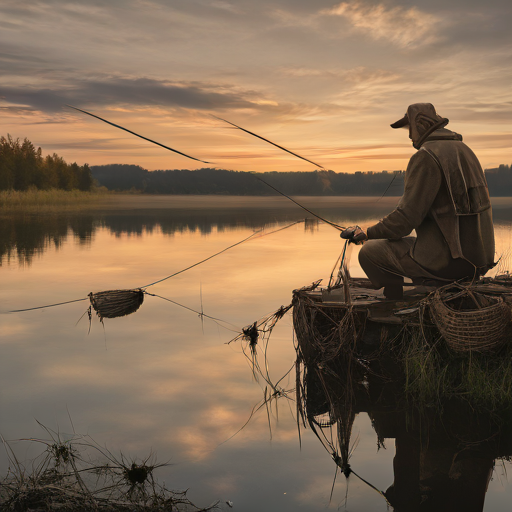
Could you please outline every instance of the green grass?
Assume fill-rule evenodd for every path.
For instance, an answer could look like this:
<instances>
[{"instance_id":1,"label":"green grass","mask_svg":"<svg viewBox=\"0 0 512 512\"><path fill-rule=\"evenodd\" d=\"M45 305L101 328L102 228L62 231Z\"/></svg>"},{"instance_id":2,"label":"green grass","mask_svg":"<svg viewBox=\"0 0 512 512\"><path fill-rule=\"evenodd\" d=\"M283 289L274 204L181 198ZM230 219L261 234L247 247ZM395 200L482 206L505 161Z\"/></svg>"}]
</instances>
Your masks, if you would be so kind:
<instances>
[{"instance_id":1,"label":"green grass","mask_svg":"<svg viewBox=\"0 0 512 512\"><path fill-rule=\"evenodd\" d=\"M39 213L63 211L71 211L84 209L93 204L100 199L104 198L109 193L104 190L100 189L90 192L85 192L77 190L73 190L69 191L56 189L44 190L31 189L26 191L0 191L0 213L22 212L31 213Z\"/></svg>"},{"instance_id":2,"label":"green grass","mask_svg":"<svg viewBox=\"0 0 512 512\"><path fill-rule=\"evenodd\" d=\"M475 405L487 408L491 411L501 409L508 409L512 407L512 347L509 342L498 352L479 353L475 352L458 353L451 350L440 336L433 331L423 332L419 329L411 329L404 336L399 356L403 364L405 376L405 391L416 400L425 405L438 405L446 398L464 399Z\"/></svg>"}]
</instances>

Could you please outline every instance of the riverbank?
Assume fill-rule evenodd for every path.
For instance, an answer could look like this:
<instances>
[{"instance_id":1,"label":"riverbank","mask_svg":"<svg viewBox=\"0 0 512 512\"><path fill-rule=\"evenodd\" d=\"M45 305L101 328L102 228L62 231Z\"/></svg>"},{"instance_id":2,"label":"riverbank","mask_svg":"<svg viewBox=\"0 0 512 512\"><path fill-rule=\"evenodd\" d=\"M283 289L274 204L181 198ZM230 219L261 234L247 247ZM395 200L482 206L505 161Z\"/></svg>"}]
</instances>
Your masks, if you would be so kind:
<instances>
[{"instance_id":1,"label":"riverbank","mask_svg":"<svg viewBox=\"0 0 512 512\"><path fill-rule=\"evenodd\" d=\"M48 213L83 210L90 207L111 193L100 189L95 191L89 192L74 190L69 191L57 189L43 190L32 189L25 191L0 191L0 213Z\"/></svg>"},{"instance_id":2,"label":"riverbank","mask_svg":"<svg viewBox=\"0 0 512 512\"><path fill-rule=\"evenodd\" d=\"M34 214L43 213L61 213L82 211L175 210L192 210L198 212L202 210L251 211L301 211L297 205L281 196L241 196L207 195L136 194L108 191L102 187L91 192L85 192L77 190L67 191L58 189L18 191L0 191L0 214L23 213ZM387 196L377 200L370 196L292 196L296 201L314 211L323 210L338 216L355 209L361 212L370 212L384 215L395 208L399 200L399 196ZM495 215L499 218L512 219L512 197L492 197L491 201Z\"/></svg>"}]
</instances>

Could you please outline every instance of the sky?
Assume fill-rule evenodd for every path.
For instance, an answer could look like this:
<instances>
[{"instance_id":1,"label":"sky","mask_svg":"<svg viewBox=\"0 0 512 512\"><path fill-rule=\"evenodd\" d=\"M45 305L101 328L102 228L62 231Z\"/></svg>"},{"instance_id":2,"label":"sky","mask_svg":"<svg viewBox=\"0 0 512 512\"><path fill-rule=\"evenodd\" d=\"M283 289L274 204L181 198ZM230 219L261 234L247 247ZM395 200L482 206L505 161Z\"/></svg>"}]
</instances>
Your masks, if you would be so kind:
<instances>
[{"instance_id":1,"label":"sky","mask_svg":"<svg viewBox=\"0 0 512 512\"><path fill-rule=\"evenodd\" d=\"M414 151L405 130L393 130L388 125L402 117L410 103L433 102L439 114L450 119L449 128L462 134L485 168L512 163L512 2L508 0L414 0L365 1L307 0L92 0L2 0L0 7L0 107L3 125L0 134L29 139L46 154L56 152L69 162L94 165L113 163L136 164L148 169L194 169L207 166L245 171L312 171L317 167L283 152L212 117L218 116L259 134L336 172L403 170ZM207 165L167 151L65 106L73 105L204 161Z\"/></svg>"}]
</instances>

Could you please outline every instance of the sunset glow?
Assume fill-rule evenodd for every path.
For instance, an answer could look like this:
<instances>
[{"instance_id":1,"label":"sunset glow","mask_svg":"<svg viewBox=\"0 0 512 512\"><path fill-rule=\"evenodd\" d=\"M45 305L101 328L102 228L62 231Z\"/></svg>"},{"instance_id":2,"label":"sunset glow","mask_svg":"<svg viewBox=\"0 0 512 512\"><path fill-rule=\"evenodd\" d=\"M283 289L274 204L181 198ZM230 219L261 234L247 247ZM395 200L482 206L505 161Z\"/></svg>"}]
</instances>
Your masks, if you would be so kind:
<instances>
[{"instance_id":1,"label":"sunset glow","mask_svg":"<svg viewBox=\"0 0 512 512\"><path fill-rule=\"evenodd\" d=\"M208 162L214 167L247 171L310 171L316 168L209 116L216 114L266 137L336 172L373 171L404 169L413 150L404 130L392 130L388 125L403 115L409 103L432 102L442 116L450 118L450 128L462 134L486 168L511 163L512 103L511 99L512 65L510 26L512 4L504 0L455 0L449 3L438 0L337 2L332 0L264 0L257 2L246 0L145 0L93 0L89 2L44 0L29 3L5 0L0 5L2 81L0 95L4 134L29 139L45 153L58 153L68 161L93 165L113 163L136 164L148 169L195 169L203 165L172 153L65 107L66 103L82 108L152 139Z\"/></svg>"}]
</instances>

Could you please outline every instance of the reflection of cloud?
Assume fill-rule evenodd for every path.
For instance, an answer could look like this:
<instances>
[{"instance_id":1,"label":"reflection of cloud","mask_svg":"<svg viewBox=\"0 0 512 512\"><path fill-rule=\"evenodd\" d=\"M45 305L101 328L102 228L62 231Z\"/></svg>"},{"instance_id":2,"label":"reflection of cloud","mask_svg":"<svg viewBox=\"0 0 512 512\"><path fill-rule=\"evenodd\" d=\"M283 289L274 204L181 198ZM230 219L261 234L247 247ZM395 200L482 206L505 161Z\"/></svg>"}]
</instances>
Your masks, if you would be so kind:
<instances>
[{"instance_id":1,"label":"reflection of cloud","mask_svg":"<svg viewBox=\"0 0 512 512\"><path fill-rule=\"evenodd\" d=\"M438 38L434 28L439 19L435 16L421 11L414 7L407 9L400 7L387 8L384 4L367 6L360 2L351 3L343 2L330 9L322 10L322 14L344 17L357 29L367 33L374 39L385 39L401 47L413 47L431 43Z\"/></svg>"},{"instance_id":2,"label":"reflection of cloud","mask_svg":"<svg viewBox=\"0 0 512 512\"><path fill-rule=\"evenodd\" d=\"M203 460L208 457L215 446L215 442L211 437L204 435L201 429L196 426L192 427L187 427L183 428L176 435L182 447L183 451L188 456L195 460Z\"/></svg>"},{"instance_id":3,"label":"reflection of cloud","mask_svg":"<svg viewBox=\"0 0 512 512\"><path fill-rule=\"evenodd\" d=\"M18 343L18 338L13 338L9 340L8 336L12 336L25 335L31 330L21 321L14 321L8 324L4 323L2 330L2 336L0 339L0 344Z\"/></svg>"},{"instance_id":4,"label":"reflection of cloud","mask_svg":"<svg viewBox=\"0 0 512 512\"><path fill-rule=\"evenodd\" d=\"M214 476L208 479L208 485L217 493L224 493L224 495L235 492L238 486L237 485L241 478L240 474L229 473L228 475Z\"/></svg>"},{"instance_id":5,"label":"reflection of cloud","mask_svg":"<svg viewBox=\"0 0 512 512\"><path fill-rule=\"evenodd\" d=\"M326 480L324 475L312 475L310 479L296 496L296 499L302 504L306 504L320 508L326 508L330 505L326 497Z\"/></svg>"},{"instance_id":6,"label":"reflection of cloud","mask_svg":"<svg viewBox=\"0 0 512 512\"><path fill-rule=\"evenodd\" d=\"M183 451L189 456L197 460L202 460L210 456L212 451L220 444L226 441L232 435L236 432L237 427L245 424L246 418L242 412L236 413L220 404L214 405L196 415L196 420L194 424L181 428L177 435L182 446ZM221 391L217 388L217 392Z\"/></svg>"}]
</instances>

